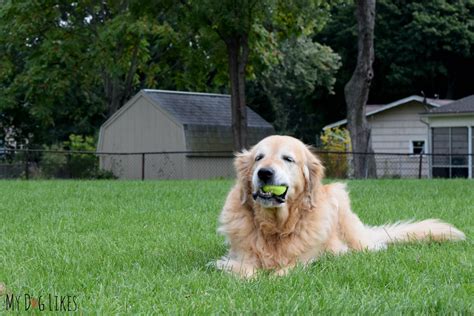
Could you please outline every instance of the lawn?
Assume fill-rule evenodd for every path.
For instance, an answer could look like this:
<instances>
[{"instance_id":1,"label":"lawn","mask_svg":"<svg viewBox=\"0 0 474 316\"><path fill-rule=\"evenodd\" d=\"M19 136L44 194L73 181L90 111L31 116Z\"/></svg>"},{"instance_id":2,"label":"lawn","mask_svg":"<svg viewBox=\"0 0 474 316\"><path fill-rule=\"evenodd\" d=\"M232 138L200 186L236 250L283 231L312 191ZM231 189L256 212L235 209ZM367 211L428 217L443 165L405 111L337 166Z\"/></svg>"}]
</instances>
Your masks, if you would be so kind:
<instances>
[{"instance_id":1,"label":"lawn","mask_svg":"<svg viewBox=\"0 0 474 316\"><path fill-rule=\"evenodd\" d=\"M57 308L55 301L70 296L71 310L76 306L81 313L114 314L201 314L230 313L243 314L372 313L474 313L474 254L472 237L474 233L474 180L396 180L348 181L354 208L366 224L378 224L403 219L436 217L451 222L466 233L468 240L464 242L398 245L377 253L353 253L340 257L326 256L306 269L297 269L285 277L277 278L264 274L250 281L243 281L206 266L208 262L222 256L226 250L222 237L216 234L217 216L232 182L222 180L201 181L0 181L0 281L6 288L5 292L21 296L19 311L25 310L25 295L34 306L39 297L38 308L44 304L46 310ZM0 314L6 309L6 294L0 295Z\"/></svg>"}]
</instances>

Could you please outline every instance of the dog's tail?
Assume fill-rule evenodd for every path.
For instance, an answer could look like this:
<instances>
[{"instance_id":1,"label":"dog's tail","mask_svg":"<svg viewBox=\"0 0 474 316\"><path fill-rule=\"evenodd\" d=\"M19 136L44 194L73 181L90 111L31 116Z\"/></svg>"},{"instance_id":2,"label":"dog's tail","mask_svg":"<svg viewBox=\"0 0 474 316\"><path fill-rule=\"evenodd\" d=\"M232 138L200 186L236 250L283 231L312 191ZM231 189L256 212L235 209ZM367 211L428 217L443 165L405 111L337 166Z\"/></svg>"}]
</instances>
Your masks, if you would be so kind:
<instances>
[{"instance_id":1,"label":"dog's tail","mask_svg":"<svg viewBox=\"0 0 474 316\"><path fill-rule=\"evenodd\" d=\"M368 227L371 238L379 244L384 244L402 242L406 242L424 240L443 241L452 240L450 241L464 240L465 236L463 232L459 230L450 224L437 219L428 219L416 222L410 221L372 227Z\"/></svg>"}]
</instances>

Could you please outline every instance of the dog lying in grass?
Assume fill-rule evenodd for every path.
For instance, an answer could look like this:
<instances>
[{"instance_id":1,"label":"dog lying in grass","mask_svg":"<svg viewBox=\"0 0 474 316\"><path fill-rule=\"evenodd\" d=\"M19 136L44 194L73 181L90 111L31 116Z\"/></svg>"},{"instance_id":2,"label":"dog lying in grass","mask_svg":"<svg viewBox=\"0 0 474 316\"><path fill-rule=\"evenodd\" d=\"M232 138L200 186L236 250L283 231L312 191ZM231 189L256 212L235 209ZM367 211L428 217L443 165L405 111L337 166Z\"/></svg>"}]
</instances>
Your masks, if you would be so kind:
<instances>
[{"instance_id":1,"label":"dog lying in grass","mask_svg":"<svg viewBox=\"0 0 474 316\"><path fill-rule=\"evenodd\" d=\"M466 237L462 232L451 225L436 219L429 219L417 222L398 222L393 224L373 227L364 225L355 213L351 211L349 196L343 183L336 183L325 185L321 183L324 173L324 168L319 160L300 140L287 136L271 136L262 140L249 151L245 151L237 155L235 162L237 182L228 195L219 219L220 225L218 231L225 236L230 246L228 254L216 262L217 268L237 274L243 277L251 277L260 269L272 270L278 275L284 275L291 268L298 264L305 265L315 260L325 251L335 254L342 254L350 250L366 250L373 251L384 249L391 243L419 240L462 240Z\"/></svg>"}]
</instances>

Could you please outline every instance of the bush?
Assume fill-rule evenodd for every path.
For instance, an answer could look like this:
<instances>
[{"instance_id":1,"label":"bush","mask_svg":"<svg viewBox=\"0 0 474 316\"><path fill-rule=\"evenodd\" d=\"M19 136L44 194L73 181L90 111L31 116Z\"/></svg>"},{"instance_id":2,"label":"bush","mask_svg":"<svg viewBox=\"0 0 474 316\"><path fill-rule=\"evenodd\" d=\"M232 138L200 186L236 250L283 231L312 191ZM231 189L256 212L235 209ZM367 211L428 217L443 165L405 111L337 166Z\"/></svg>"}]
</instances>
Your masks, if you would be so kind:
<instances>
[{"instance_id":1,"label":"bush","mask_svg":"<svg viewBox=\"0 0 474 316\"><path fill-rule=\"evenodd\" d=\"M349 164L349 156L345 154L347 152L351 150L349 133L347 129L337 127L324 130L324 131L320 138L322 143L322 150L326 152L332 152L330 153L321 153L320 156L325 166L327 176L334 178L346 178L348 174Z\"/></svg>"},{"instance_id":2,"label":"bush","mask_svg":"<svg viewBox=\"0 0 474 316\"><path fill-rule=\"evenodd\" d=\"M41 159L40 167L38 177L45 178L63 178L67 176L67 162L66 155L61 153L48 152L44 152ZM46 150L59 151L63 150L62 146L56 144L49 146L42 146Z\"/></svg>"},{"instance_id":3,"label":"bush","mask_svg":"<svg viewBox=\"0 0 474 316\"><path fill-rule=\"evenodd\" d=\"M68 155L67 164L70 177L75 178L93 178L99 169L98 160L97 156L93 154L87 153L75 153L77 154ZM95 141L93 137L87 136L75 135L73 134L69 136L69 141L64 142L64 148L73 151L80 151L95 152Z\"/></svg>"},{"instance_id":4,"label":"bush","mask_svg":"<svg viewBox=\"0 0 474 316\"><path fill-rule=\"evenodd\" d=\"M45 150L61 151L78 151L83 153L64 153L44 152L41 159L39 176L46 178L71 178L94 179L115 179L116 177L112 172L99 169L99 158L93 153L96 150L95 145L96 141L93 137L71 134L68 141L48 147L44 147Z\"/></svg>"}]
</instances>

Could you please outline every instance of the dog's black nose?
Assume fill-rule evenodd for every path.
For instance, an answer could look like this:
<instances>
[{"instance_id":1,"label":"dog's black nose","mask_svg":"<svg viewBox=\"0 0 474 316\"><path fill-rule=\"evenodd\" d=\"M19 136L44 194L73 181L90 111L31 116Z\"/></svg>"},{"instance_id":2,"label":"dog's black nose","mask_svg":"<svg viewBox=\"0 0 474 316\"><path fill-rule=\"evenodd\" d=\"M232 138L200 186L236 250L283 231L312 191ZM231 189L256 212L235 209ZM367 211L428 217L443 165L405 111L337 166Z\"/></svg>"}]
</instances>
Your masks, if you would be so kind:
<instances>
[{"instance_id":1,"label":"dog's black nose","mask_svg":"<svg viewBox=\"0 0 474 316\"><path fill-rule=\"evenodd\" d=\"M258 171L258 175L259 179L265 182L271 180L274 174L274 170L270 168L262 168Z\"/></svg>"}]
</instances>

